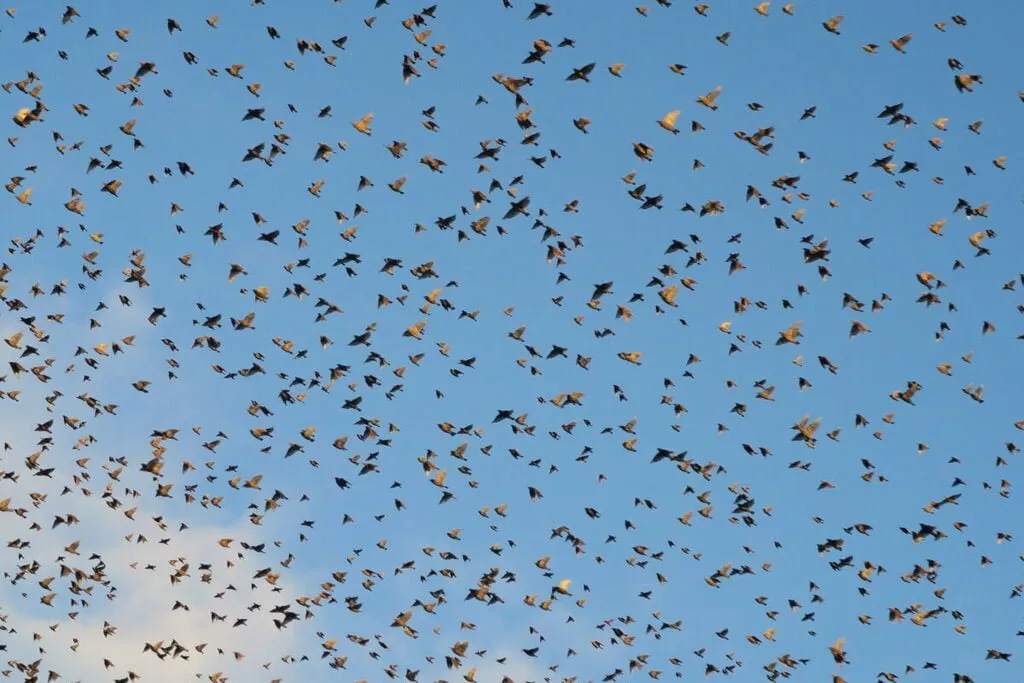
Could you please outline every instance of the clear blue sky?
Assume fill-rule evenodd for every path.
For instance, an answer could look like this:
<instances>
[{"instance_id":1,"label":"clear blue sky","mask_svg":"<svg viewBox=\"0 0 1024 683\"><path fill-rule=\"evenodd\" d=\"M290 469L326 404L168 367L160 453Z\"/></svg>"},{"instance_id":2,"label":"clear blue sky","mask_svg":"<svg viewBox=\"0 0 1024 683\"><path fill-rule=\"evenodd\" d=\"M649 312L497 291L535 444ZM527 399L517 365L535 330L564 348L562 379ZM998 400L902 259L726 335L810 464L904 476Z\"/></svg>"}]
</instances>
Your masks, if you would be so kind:
<instances>
[{"instance_id":1,"label":"clear blue sky","mask_svg":"<svg viewBox=\"0 0 1024 683\"><path fill-rule=\"evenodd\" d=\"M265 2L94 3L65 25L59 3L28 3L0 19L0 81L13 84L36 73L43 119L20 128L11 117L38 100L12 85L4 94L2 177L24 177L1 204L7 286L0 324L4 369L0 432L0 500L11 498L0 522L5 580L0 591L7 659L59 672L64 680L115 680L137 670L148 680L183 681L220 672L234 680L381 680L386 666L420 671L419 680L457 680L475 665L478 681L600 680L645 654L647 671L701 678L708 663L753 681L780 655L806 660L793 679L859 681L916 667L915 681L1009 680L1020 670L1019 540L996 543L1024 514L1015 490L1022 443L1021 234L1017 10L1005 4L860 2L850 6L773 2L762 17L751 3L711 3L704 17L680 0L639 13L630 3L554 0L550 15L527 21L533 2L441 2L415 33L402 26L419 3ZM337 570L349 574L308 620L274 630L270 609L319 592ZM92 568L102 556L110 582L78 605L60 566ZM182 430L163 444L165 499L141 467L151 458L153 430ZM395 616L443 587L447 601L431 614L413 607L414 641L390 625ZM661 448L725 468L709 480L652 457ZM504 605L463 600L491 567L516 576L493 586ZM520 130L514 98L493 76L533 79L520 90L535 128ZM207 652L161 662L141 644L172 639ZM946 609L919 626L888 622L889 608ZM822 420L815 449L792 440L792 425L805 415ZM651 279L695 279L668 308ZM565 579L572 585L547 611L522 603ZM269 154L276 133L288 136L272 165L241 159L259 142ZM453 498L445 504L418 459L430 452ZM753 527L734 516L734 483L754 498ZM148 288L124 280L134 249L144 250ZM941 280L936 306L919 304L921 272ZM457 640L471 641L460 671L446 671L444 657ZM27 466L49 418L55 423L37 461L53 478L39 477ZM712 587L703 580L727 563L754 570ZM736 137L774 127L768 155ZM516 176L515 198L530 197L529 215L504 220ZM642 184L665 208L644 210L626 192ZM499 410L512 410L533 433L491 423ZM915 543L905 533L923 522L948 535ZM348 669L331 671L321 642L332 638ZM939 568L934 583L900 578L931 561ZM51 358L46 385L8 365L37 366ZM543 63L522 64L538 38L552 45ZM826 239L829 260L805 264L803 251ZM581 555L550 530L563 526L587 543ZM143 61L156 64L133 91L119 92ZM912 406L889 397L912 381L922 384ZM506 141L497 159L475 159L484 140ZM416 49L418 78L402 83L402 59ZM282 574L277 594L264 582L251 576L267 566ZM800 345L776 345L780 332L802 322ZM838 668L827 647L843 637L850 662ZM956 91L955 73L981 75L971 94ZM79 397L83 392L118 410L98 417ZM172 586L173 558L186 558L192 575ZM597 283L615 283L597 310L587 306ZM94 347L128 337L123 353L104 358ZM876 116L898 102L914 126ZM725 205L719 216L679 211L712 201ZM358 418L379 419L376 438L362 439ZM954 208L960 198L988 213L970 220ZM551 398L582 391L581 405L557 408ZM483 432L449 437L437 427L446 422ZM73 188L82 193L84 216L65 210ZM428 261L439 278L417 280L409 270ZM635 417L635 453L623 448L625 424ZM559 265L547 248L577 237ZM776 386L772 402L756 399L758 380ZM319 298L343 310L317 322ZM695 101L720 85L716 111ZM678 109L677 136L656 123ZM637 159L631 142L655 148L651 162ZM447 162L440 174L417 162L426 155ZM72 513L81 523L51 530L55 517ZM988 649L1017 654L1012 662L985 660ZM594 61L589 83L565 77ZM921 508L954 494L960 499L929 514ZM313 160L319 142L334 147L329 162ZM967 238L989 228L981 256ZM392 140L408 143L401 160L384 149ZM217 352L192 343L205 334L221 342ZM370 347L348 345L372 323ZM820 555L818 545L841 537L844 548ZM771 187L782 176L800 177L794 190ZM372 136L351 125L372 111ZM254 400L274 413L254 418L245 411ZM228 485L261 474L260 490ZM887 570L861 582L864 561ZM770 448L771 457L748 456L741 445ZM206 230L219 223L227 240L214 244ZM845 293L864 304L862 313L842 307ZM266 373L226 378L256 362ZM745 268L730 276L727 257L735 252ZM401 333L425 319L422 341ZM261 443L247 433L258 426L275 430ZM984 384L983 404L960 390ZM873 526L870 536L843 532L856 523ZM895 174L871 166L891 153ZM253 330L230 326L254 310ZM487 192L490 202L474 209L472 190ZM619 352L641 352L640 366L622 361ZM349 373L321 391L338 364ZM614 625L636 639L612 644ZM842 12L837 36L821 25ZM388 258L402 259L392 274L378 272ZM269 302L253 302L259 286L270 287ZM116 166L86 172L91 157ZM146 321L155 306L167 311L155 326ZM850 339L853 319L872 330ZM323 46L300 56L298 39ZM910 33L903 55L889 43ZM750 185L768 202L744 201ZM438 305L418 311L437 286ZM682 630L644 631L681 620ZM486 236L468 226L486 215ZM277 246L256 238L278 229ZM264 511L276 489L288 497ZM117 198L100 188L122 180ZM201 447L225 433L215 453ZM258 107L266 121L241 119ZM386 187L404 176L403 195ZM219 313L219 330L200 326ZM78 558L62 549L80 539ZM568 357L545 358L556 344ZM550 577L534 564L548 556ZM689 250L665 253L675 239Z\"/></svg>"}]
</instances>

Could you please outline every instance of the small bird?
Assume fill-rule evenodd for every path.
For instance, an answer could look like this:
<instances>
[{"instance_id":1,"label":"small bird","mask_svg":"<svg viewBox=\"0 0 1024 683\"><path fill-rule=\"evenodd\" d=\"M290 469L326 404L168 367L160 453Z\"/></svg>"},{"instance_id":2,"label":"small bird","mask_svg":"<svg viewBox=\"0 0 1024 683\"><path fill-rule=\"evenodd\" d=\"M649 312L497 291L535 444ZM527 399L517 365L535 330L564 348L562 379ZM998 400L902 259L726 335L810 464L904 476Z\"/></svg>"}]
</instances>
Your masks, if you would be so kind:
<instances>
[{"instance_id":1,"label":"small bird","mask_svg":"<svg viewBox=\"0 0 1024 683\"><path fill-rule=\"evenodd\" d=\"M592 62L578 68L574 68L570 74L566 79L568 81L574 81L581 80L590 84L589 76L596 66L596 62Z\"/></svg>"},{"instance_id":2,"label":"small bird","mask_svg":"<svg viewBox=\"0 0 1024 683\"><path fill-rule=\"evenodd\" d=\"M712 110L717 110L718 108L716 104L717 99L722 91L722 86L718 86L711 91L697 99L698 103Z\"/></svg>"},{"instance_id":3,"label":"small bird","mask_svg":"<svg viewBox=\"0 0 1024 683\"><path fill-rule=\"evenodd\" d=\"M674 134L678 134L680 132L676 127L675 123L681 113L680 110L673 110L667 114L657 122L660 127Z\"/></svg>"},{"instance_id":4,"label":"small bird","mask_svg":"<svg viewBox=\"0 0 1024 683\"><path fill-rule=\"evenodd\" d=\"M906 34L898 38L890 40L890 45L897 51L901 53L905 53L905 47L912 39L912 34Z\"/></svg>"},{"instance_id":5,"label":"small bird","mask_svg":"<svg viewBox=\"0 0 1024 683\"><path fill-rule=\"evenodd\" d=\"M354 129L363 134L368 136L372 135L371 125L374 118L375 114L371 112L365 115L356 121L352 123Z\"/></svg>"},{"instance_id":6,"label":"small bird","mask_svg":"<svg viewBox=\"0 0 1024 683\"><path fill-rule=\"evenodd\" d=\"M822 25L828 32L836 35L840 35L839 27L844 18L844 15L837 15L822 23Z\"/></svg>"}]
</instances>

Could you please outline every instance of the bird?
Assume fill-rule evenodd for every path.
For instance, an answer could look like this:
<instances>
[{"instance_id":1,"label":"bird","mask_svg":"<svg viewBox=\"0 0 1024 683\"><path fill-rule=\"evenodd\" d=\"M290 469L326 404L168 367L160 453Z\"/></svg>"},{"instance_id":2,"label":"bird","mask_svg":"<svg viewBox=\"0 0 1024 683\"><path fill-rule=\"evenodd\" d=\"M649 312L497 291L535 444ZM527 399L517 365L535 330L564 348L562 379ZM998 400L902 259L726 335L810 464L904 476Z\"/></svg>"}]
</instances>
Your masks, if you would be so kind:
<instances>
[{"instance_id":1,"label":"bird","mask_svg":"<svg viewBox=\"0 0 1024 683\"><path fill-rule=\"evenodd\" d=\"M566 81L574 81L581 80L588 83L590 83L589 76L596 66L596 62L592 62L580 67L574 68L568 77L566 77ZM613 72L614 76L619 74Z\"/></svg>"},{"instance_id":2,"label":"bird","mask_svg":"<svg viewBox=\"0 0 1024 683\"><path fill-rule=\"evenodd\" d=\"M676 128L675 123L681 112L678 110L673 110L667 114L661 119L658 122L659 126L668 131L674 134L678 134L680 131Z\"/></svg>"},{"instance_id":3,"label":"bird","mask_svg":"<svg viewBox=\"0 0 1024 683\"><path fill-rule=\"evenodd\" d=\"M372 112L365 115L356 121L352 123L354 129L363 134L368 136L372 134L371 125L375 115Z\"/></svg>"},{"instance_id":4,"label":"bird","mask_svg":"<svg viewBox=\"0 0 1024 683\"><path fill-rule=\"evenodd\" d=\"M702 96L697 99L698 103L714 111L718 109L716 102L722 91L722 86L716 86L713 90Z\"/></svg>"},{"instance_id":5,"label":"bird","mask_svg":"<svg viewBox=\"0 0 1024 683\"><path fill-rule=\"evenodd\" d=\"M844 15L837 15L822 23L822 25L828 32L836 35L840 35L839 27L844 19Z\"/></svg>"},{"instance_id":6,"label":"bird","mask_svg":"<svg viewBox=\"0 0 1024 683\"><path fill-rule=\"evenodd\" d=\"M908 43L912 40L912 34L906 34L898 38L890 40L890 43L895 50L901 53L905 53L905 48Z\"/></svg>"}]
</instances>

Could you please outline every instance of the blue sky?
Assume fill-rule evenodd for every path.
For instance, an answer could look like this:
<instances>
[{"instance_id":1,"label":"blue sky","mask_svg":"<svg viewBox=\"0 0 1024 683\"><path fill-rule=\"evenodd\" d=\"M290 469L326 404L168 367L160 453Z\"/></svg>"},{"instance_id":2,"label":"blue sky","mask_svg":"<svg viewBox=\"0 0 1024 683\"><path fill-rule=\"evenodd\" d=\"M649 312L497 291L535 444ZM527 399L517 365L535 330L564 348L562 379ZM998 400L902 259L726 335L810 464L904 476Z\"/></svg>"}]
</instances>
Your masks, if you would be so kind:
<instances>
[{"instance_id":1,"label":"blue sky","mask_svg":"<svg viewBox=\"0 0 1024 683\"><path fill-rule=\"evenodd\" d=\"M234 680L379 680L387 665L420 671L419 680L454 679L476 666L478 681L600 680L645 654L645 668L621 677L700 677L709 663L747 678L784 653L808 661L793 677L855 681L913 666L916 680L1005 679L1016 665L985 659L986 651L1019 652L1014 590L1021 560L1011 535L1023 509L1013 492L1021 433L1021 248L1016 133L1021 105L1012 9L938 2L921 9L869 0L852 6L772 3L765 18L748 3L713 3L703 17L688 3L650 4L644 17L628 3L554 1L550 15L527 21L533 2L439 3L422 46L402 24L420 4L359 2L267 3L97 4L62 26L62 5L30 3L0 21L3 83L37 74L44 119L19 128L10 117L37 100L13 86L4 95L3 175L33 189L28 206L4 197L6 301L22 300L26 310L0 310L0 333L40 349L36 357L4 344L0 435L0 500L25 514L4 513L0 605L8 660L41 663L67 680L116 680L135 670L149 680L187 680L220 672ZM337 570L349 576L310 618L276 631L269 609L319 593ZM75 604L59 566L90 567L102 556L111 584L96 585L88 606ZM522 146L513 97L493 77L533 78L522 90L539 144ZM152 457L152 431L181 430L163 444L168 499L140 467ZM708 480L651 458L660 447L725 469ZM443 587L447 601L433 615L413 607L414 641L390 625L395 616ZM516 576L494 586L504 605L462 600L491 567ZM174 639L207 652L164 662L142 651L142 643ZM749 488L757 526L732 523L733 485ZM947 609L921 627L888 621L889 608ZM38 457L53 478L35 476L24 461L40 448L36 425L53 417L52 440ZM242 157L277 134L289 136L272 166ZM821 417L816 449L792 441L792 423ZM417 460L430 451L453 498L445 503ZM652 280L696 279L669 309ZM547 611L522 603L565 579L573 584ZM145 251L147 288L121 275L135 249ZM941 279L940 305L919 304L922 271ZM826 238L830 249L826 280L802 250ZM916 544L899 530L931 523L949 536ZM889 176L870 164L888 154L921 170ZM459 639L471 641L461 671L446 672L444 658ZM727 563L755 571L709 587L703 579ZM985 82L958 94L949 58ZM641 183L665 208L642 211L626 192ZM890 125L876 114L899 101L916 126ZM736 137L775 127L769 155ZM503 220L516 176L515 199L530 196L529 215ZM940 566L934 583L900 578L931 559ZM117 92L142 62L157 64L133 93ZM6 364L38 365L52 358L46 385ZM499 410L512 410L534 433L491 422ZM537 38L552 43L544 63L522 64ZM889 398L911 380L923 385L912 406ZM334 672L320 656L331 638L347 669ZM505 140L499 159L475 159L483 140ZM421 76L404 85L401 64L415 49ZM586 544L582 555L550 532L563 525ZM119 409L98 417L77 397L84 393ZM801 345L775 345L781 331L802 322ZM711 201L726 211L702 218L679 208ZM269 566L281 574L278 593L251 575ZM562 265L546 259L549 245L573 238ZM850 662L838 669L827 648L843 637ZM124 353L104 358L94 347L129 337ZM596 283L615 283L597 310L587 306ZM953 209L959 197L988 212L971 220ZM178 557L193 574L174 586L166 578ZM887 570L865 584L855 575L866 560ZM379 420L377 439L360 439L359 417ZM988 228L987 255L977 256L967 237ZM234 373L256 362L266 373L227 379L210 366ZM435 287L452 307L418 310ZM557 408L551 398L582 391L582 405ZM484 431L451 437L437 428L444 422ZM65 210L73 187L82 193L84 216ZM612 625L637 638L631 646L610 643ZM958 492L959 502L928 514L921 508ZM429 261L438 279L416 279L409 270ZM254 329L235 331L228 321L252 312ZM275 489L288 497L255 525ZM789 195L771 186L781 176L800 177ZM721 85L715 112L695 100ZM678 109L677 136L655 122ZM299 39L319 42L325 53L298 54ZM755 399L761 379L776 388L772 402ZM82 257L94 251L98 278L86 278ZM321 298L343 310L317 323ZM319 142L334 146L330 162L313 161ZM447 162L441 174L418 162L426 154ZM329 371L340 364L349 371L325 393ZM636 141L655 148L653 162L634 156ZM817 545L839 537L845 547L821 556ZM594 61L589 83L565 77ZM51 529L53 518L72 513L81 523ZM350 125L372 111L372 136ZM91 157L122 165L85 173ZM348 342L374 324L368 349ZM741 444L771 449L771 457L748 457ZM353 277L333 263L357 253ZM260 490L229 486L261 473ZM257 418L245 412L253 400L274 412ZM864 303L863 313L842 307L844 293ZM408 143L401 160L384 148L395 140ZM205 231L218 223L227 239L215 245ZM484 236L468 227L484 215L492 219ZM304 401L285 405L277 396L288 387ZM263 443L247 434L258 426L275 429ZM99 190L114 179L124 181L116 198ZM634 417L636 453L622 447ZM820 25L841 12L840 36ZM21 566L35 561L36 573L12 583ZM401 333L425 319L422 341ZM402 259L392 276L379 271L388 257ZM984 384L984 404L960 391ZM212 333L220 352L192 345ZM835 572L828 564L847 555L855 565ZM39 604L52 574L53 607ZM439 230L434 221L454 214L454 230ZM744 201L750 184L770 203ZM888 43L912 32L903 55ZM840 368L833 376L816 362L820 354ZM138 147L118 128L132 119ZM674 239L688 243L688 252L665 253ZM849 339L852 319L872 330ZM155 326L146 322L154 306L167 311ZM359 596L362 613L346 610L347 596ZM259 286L271 288L268 303L253 301ZM682 630L644 631L680 619ZM587 135L572 125L580 116L592 121ZM559 234L545 242L536 218ZM746 268L728 275L731 252ZM309 220L301 247L293 226ZM277 246L256 238L280 229ZM641 351L640 366L616 357ZM869 523L871 536L843 530ZM490 194L475 210L472 190ZM266 121L241 119L261 107ZM360 395L360 412L340 407ZM403 195L386 187L404 176ZM63 415L88 423L72 431ZM326 180L319 199L306 188ZM219 313L222 328L200 326ZM369 456L378 471L359 475ZM525 324L523 343L507 335ZM228 283L232 263L246 272ZM548 556L550 577L534 564Z\"/></svg>"}]
</instances>

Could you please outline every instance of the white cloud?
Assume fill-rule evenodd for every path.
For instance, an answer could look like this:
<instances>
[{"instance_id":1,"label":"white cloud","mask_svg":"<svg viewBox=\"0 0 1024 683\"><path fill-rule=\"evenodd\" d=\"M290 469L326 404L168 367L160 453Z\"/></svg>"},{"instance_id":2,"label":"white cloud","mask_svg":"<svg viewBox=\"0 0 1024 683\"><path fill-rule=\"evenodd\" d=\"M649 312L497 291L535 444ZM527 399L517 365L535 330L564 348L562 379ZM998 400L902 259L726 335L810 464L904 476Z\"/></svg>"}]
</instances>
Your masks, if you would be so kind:
<instances>
[{"instance_id":1,"label":"white cloud","mask_svg":"<svg viewBox=\"0 0 1024 683\"><path fill-rule=\"evenodd\" d=\"M0 434L12 448L0 455L0 472L14 472L19 479L0 478L0 501L10 497L9 512L0 513L4 542L0 555L7 573L0 603L7 667L42 659L40 681L52 670L66 681L118 680L132 671L151 681L183 681L220 672L236 682L282 678L288 666L279 659L298 648L300 623L278 631L269 610L284 604L304 617L304 610L293 601L301 592L280 564L288 550L275 547L264 528L255 526L232 505L222 509L182 505L183 484L173 471L163 480L175 483L172 500L153 497L154 481L138 468L150 455L136 442L117 438L116 417L93 417L91 409L71 396L61 396L51 414L41 412L42 398L53 389L28 376L4 385L4 390L23 389L20 401L4 400ZM144 642L169 644L174 639L189 650L186 657L160 659L143 649ZM146 363L129 353L103 362L120 365L121 375L132 376ZM53 418L53 448L43 449L37 442L50 434L34 431L37 423ZM90 575L103 565L102 582L61 575L62 566ZM80 436L94 432L106 434L96 443L75 451L71 447ZM61 423L64 414L77 415L93 423L74 431ZM99 399L113 390L107 382L81 385ZM253 575L266 567L281 575L275 587ZM243 551L239 542L266 543L265 553ZM173 585L170 576L186 562L189 574ZM51 528L55 519L72 515L78 523ZM40 452L36 470L27 468L26 457ZM48 593L56 593L49 608L39 602ZM37 476L41 468L54 468L52 478ZM117 632L104 636L104 623L115 626ZM236 539L228 548L220 547L220 539ZM227 618L212 623L211 610ZM176 600L191 608L172 611ZM65 549L77 540L77 556ZM248 620L245 626L232 627L239 618ZM52 576L48 589L38 583ZM132 520L123 513L137 507ZM189 527L179 531L179 516ZM205 642L205 655L194 649ZM104 666L105 658L114 664L108 671ZM116 481L110 474L121 467ZM17 540L28 546L8 545Z\"/></svg>"},{"instance_id":2,"label":"white cloud","mask_svg":"<svg viewBox=\"0 0 1024 683\"><path fill-rule=\"evenodd\" d=\"M276 630L268 613L275 605L289 603L296 593L294 585L285 579L278 582L281 593L271 593L269 584L256 579L257 590L250 590L250 580L256 569L274 564L270 559L239 558L233 549L220 548L219 539L242 536L246 531L238 526L212 526L170 534L171 544L161 545L154 533L145 544L127 543L120 534L128 525L118 524L107 527L108 537L122 542L91 543L85 552L102 555L111 587L117 587L115 600L108 601L103 587L96 585L87 608L70 606L70 594L59 584L51 618L41 616L44 607L21 609L19 605L4 604L8 624L18 630L21 638L9 640L8 654L28 662L35 658L31 641L35 633L44 636L37 644L46 650L43 667L60 673L67 680L95 681L122 677L133 671L148 680L173 681L191 679L194 673L206 676L219 671L234 680L260 680L268 675L263 666L269 662L272 675L286 667L279 657L297 646L296 629ZM144 643L169 643L174 639L190 650L188 657L159 659L151 652L143 652ZM39 573L20 584L32 603L45 593L35 582L56 571L58 565L45 563ZM189 576L173 586L169 578L176 568L169 563L182 557L190 562ZM67 565L86 569L95 564L65 555ZM36 559L53 557L50 547L33 553ZM116 634L104 637L105 622L117 627ZM226 621L211 622L210 609L226 617ZM190 611L171 609L176 600L191 607ZM237 618L249 619L245 627L231 628ZM80 609L78 619L69 620L66 613ZM258 602L262 609L253 613L246 608ZM211 583L202 583L202 574L212 574ZM107 672L104 668L104 658L115 665ZM209 644L202 655L195 648L204 643ZM236 662L234 652L242 652L246 658ZM205 562L212 564L208 573L199 568ZM231 584L238 590L225 590ZM225 566L230 559L235 567Z\"/></svg>"}]
</instances>

